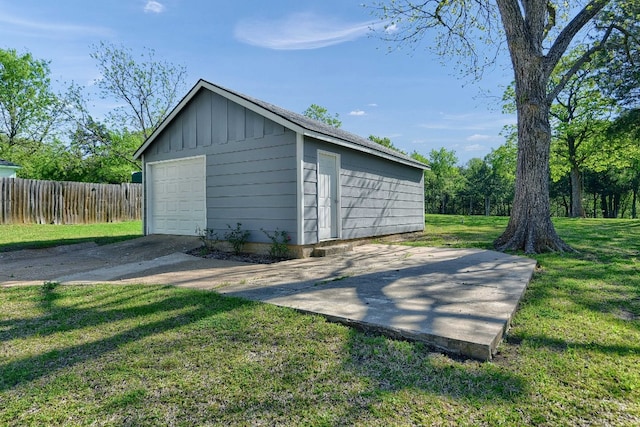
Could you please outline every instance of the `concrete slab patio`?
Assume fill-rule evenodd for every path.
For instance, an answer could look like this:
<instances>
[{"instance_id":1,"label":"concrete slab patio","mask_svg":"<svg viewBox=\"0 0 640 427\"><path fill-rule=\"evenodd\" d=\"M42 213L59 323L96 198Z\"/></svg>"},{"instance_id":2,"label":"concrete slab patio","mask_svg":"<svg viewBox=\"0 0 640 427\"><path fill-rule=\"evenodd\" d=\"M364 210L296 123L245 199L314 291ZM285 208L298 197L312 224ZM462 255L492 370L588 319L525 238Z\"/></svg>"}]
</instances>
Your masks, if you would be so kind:
<instances>
[{"instance_id":1,"label":"concrete slab patio","mask_svg":"<svg viewBox=\"0 0 640 427\"><path fill-rule=\"evenodd\" d=\"M330 320L396 337L422 341L448 352L482 360L492 359L535 269L536 260L476 249L416 248L407 246L370 244L355 247L353 251L331 257L300 259L265 265L206 259L185 255L185 251L199 245L196 239L149 236L144 238L102 247L68 249L63 253L43 255L11 253L0 254L0 283L4 285L41 284L46 280L67 283L119 283L173 284L177 286L211 290L224 294L293 308L305 312L321 314ZM105 262L104 257L125 253L124 248L135 251L136 245L146 248L147 257L137 252L135 260L119 255L120 262ZM50 266L56 263L67 267L41 268L42 261Z\"/></svg>"}]
</instances>

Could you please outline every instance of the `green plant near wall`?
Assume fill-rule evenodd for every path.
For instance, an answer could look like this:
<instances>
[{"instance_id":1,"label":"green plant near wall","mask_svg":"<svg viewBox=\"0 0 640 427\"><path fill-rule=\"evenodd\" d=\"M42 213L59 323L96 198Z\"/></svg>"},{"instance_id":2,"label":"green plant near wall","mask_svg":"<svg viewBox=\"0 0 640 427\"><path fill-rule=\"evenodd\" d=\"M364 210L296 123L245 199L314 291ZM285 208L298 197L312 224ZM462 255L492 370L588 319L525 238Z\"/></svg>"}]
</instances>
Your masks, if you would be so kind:
<instances>
[{"instance_id":1,"label":"green plant near wall","mask_svg":"<svg viewBox=\"0 0 640 427\"><path fill-rule=\"evenodd\" d=\"M271 256L284 258L289 256L289 249L288 245L291 239L287 231L281 230L276 229L272 234L262 228L261 231L272 241L269 251L269 253Z\"/></svg>"},{"instance_id":2,"label":"green plant near wall","mask_svg":"<svg viewBox=\"0 0 640 427\"><path fill-rule=\"evenodd\" d=\"M235 228L232 228L228 223L227 226L230 230L225 233L224 237L231 245L233 249L234 254L238 254L241 253L244 246L248 241L250 234L249 230L242 230L241 223L238 222Z\"/></svg>"},{"instance_id":3,"label":"green plant near wall","mask_svg":"<svg viewBox=\"0 0 640 427\"><path fill-rule=\"evenodd\" d=\"M195 231L201 241L207 250L211 251L215 249L220 240L217 233L214 229L208 228L202 229L198 226Z\"/></svg>"}]
</instances>

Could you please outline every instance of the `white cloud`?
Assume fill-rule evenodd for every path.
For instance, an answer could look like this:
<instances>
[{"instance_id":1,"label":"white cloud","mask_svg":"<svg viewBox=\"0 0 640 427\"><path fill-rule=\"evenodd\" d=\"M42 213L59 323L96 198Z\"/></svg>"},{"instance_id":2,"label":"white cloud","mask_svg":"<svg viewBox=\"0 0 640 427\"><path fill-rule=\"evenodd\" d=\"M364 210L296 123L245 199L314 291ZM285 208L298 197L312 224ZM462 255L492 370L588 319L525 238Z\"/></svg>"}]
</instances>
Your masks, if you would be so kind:
<instances>
[{"instance_id":1,"label":"white cloud","mask_svg":"<svg viewBox=\"0 0 640 427\"><path fill-rule=\"evenodd\" d=\"M159 2L154 0L148 0L144 8L144 12L147 13L154 13L158 14L164 12L165 8L165 6Z\"/></svg>"},{"instance_id":2,"label":"white cloud","mask_svg":"<svg viewBox=\"0 0 640 427\"><path fill-rule=\"evenodd\" d=\"M351 116L362 116L366 115L366 112L358 109L352 111L348 114Z\"/></svg>"},{"instance_id":3,"label":"white cloud","mask_svg":"<svg viewBox=\"0 0 640 427\"><path fill-rule=\"evenodd\" d=\"M367 104L367 106L372 107L378 107L378 104L376 103L369 103L371 104Z\"/></svg>"},{"instance_id":4,"label":"white cloud","mask_svg":"<svg viewBox=\"0 0 640 427\"><path fill-rule=\"evenodd\" d=\"M0 24L2 24L3 30L26 32L29 36L42 37L63 36L76 35L80 34L84 36L91 35L97 35L103 37L110 36L113 32L105 27L78 25L65 23L47 22L20 18L3 12L0 15Z\"/></svg>"},{"instance_id":5,"label":"white cloud","mask_svg":"<svg viewBox=\"0 0 640 427\"><path fill-rule=\"evenodd\" d=\"M471 151L487 151L487 147L484 146L479 144L471 144L473 145L468 145L464 147L464 151L470 152Z\"/></svg>"},{"instance_id":6,"label":"white cloud","mask_svg":"<svg viewBox=\"0 0 640 427\"><path fill-rule=\"evenodd\" d=\"M481 134L475 134L466 138L466 140L470 142L481 141L486 141L492 138L490 137L492 136Z\"/></svg>"},{"instance_id":7,"label":"white cloud","mask_svg":"<svg viewBox=\"0 0 640 427\"><path fill-rule=\"evenodd\" d=\"M334 18L308 13L296 13L277 20L255 19L248 19L240 21L235 28L234 34L237 40L255 46L277 50L295 50L316 49L355 40L366 35L374 27L381 24L375 21L346 23Z\"/></svg>"}]
</instances>

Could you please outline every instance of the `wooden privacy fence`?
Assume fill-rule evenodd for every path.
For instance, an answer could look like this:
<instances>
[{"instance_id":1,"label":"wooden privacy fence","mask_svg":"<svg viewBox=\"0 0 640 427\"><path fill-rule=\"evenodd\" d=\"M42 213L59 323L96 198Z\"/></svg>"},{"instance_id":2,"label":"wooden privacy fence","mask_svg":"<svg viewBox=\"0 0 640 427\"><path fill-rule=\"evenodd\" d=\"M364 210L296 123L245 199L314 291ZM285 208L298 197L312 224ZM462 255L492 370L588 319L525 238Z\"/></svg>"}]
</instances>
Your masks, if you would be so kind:
<instances>
[{"instance_id":1,"label":"wooden privacy fence","mask_svg":"<svg viewBox=\"0 0 640 427\"><path fill-rule=\"evenodd\" d=\"M142 184L131 183L115 184L100 184L73 182L65 182L10 178L0 178L0 224L18 224L27 223L50 224L78 224L108 222L115 222L141 219Z\"/></svg>"}]
</instances>

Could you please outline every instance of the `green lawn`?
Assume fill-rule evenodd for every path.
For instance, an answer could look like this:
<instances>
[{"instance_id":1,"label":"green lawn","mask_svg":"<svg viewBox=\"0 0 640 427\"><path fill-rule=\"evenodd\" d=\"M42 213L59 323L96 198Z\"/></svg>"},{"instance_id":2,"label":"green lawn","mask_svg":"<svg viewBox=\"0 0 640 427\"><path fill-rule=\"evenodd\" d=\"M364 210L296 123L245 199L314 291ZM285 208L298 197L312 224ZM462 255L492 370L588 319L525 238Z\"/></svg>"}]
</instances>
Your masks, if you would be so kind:
<instances>
[{"instance_id":1,"label":"green lawn","mask_svg":"<svg viewBox=\"0 0 640 427\"><path fill-rule=\"evenodd\" d=\"M40 248L61 245L94 241L100 245L142 236L142 221L131 221L129 222L70 225L32 224L0 225L0 252L4 251L31 248Z\"/></svg>"},{"instance_id":2,"label":"green lawn","mask_svg":"<svg viewBox=\"0 0 640 427\"><path fill-rule=\"evenodd\" d=\"M558 230L580 253L536 255L540 264L498 356L490 363L453 359L418 344L369 335L288 309L219 296L214 293L163 286L48 286L0 289L0 425L307 425L512 425L640 425L640 220L556 220ZM411 244L488 247L507 222L503 218L427 216L427 234Z\"/></svg>"}]
</instances>

